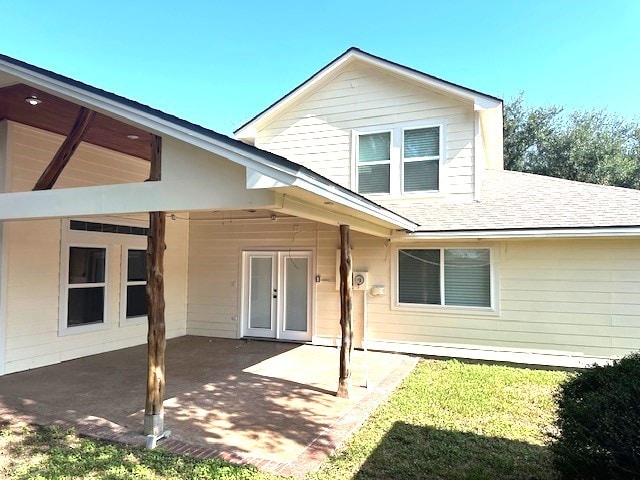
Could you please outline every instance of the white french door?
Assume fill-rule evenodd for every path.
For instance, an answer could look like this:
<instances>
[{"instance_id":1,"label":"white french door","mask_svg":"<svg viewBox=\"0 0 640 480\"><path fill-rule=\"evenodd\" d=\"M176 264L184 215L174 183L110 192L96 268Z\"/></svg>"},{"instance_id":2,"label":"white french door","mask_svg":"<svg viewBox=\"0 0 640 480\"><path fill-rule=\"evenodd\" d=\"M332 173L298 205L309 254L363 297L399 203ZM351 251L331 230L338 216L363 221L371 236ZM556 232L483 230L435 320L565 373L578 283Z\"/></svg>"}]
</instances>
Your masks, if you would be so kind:
<instances>
[{"instance_id":1,"label":"white french door","mask_svg":"<svg viewBox=\"0 0 640 480\"><path fill-rule=\"evenodd\" d=\"M243 305L242 336L248 336L292 340L307 341L311 340L312 257L312 251L269 251L265 252L243 252Z\"/></svg>"}]
</instances>

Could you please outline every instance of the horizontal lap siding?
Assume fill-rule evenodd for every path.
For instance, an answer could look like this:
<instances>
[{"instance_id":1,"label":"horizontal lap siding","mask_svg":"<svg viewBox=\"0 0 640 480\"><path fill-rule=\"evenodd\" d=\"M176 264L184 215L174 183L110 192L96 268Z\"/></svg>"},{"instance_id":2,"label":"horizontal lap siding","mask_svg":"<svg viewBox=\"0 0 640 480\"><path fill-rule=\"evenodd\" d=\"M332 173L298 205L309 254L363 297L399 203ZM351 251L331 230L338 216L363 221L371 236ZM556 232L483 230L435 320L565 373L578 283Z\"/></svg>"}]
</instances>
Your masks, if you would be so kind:
<instances>
[{"instance_id":1,"label":"horizontal lap siding","mask_svg":"<svg viewBox=\"0 0 640 480\"><path fill-rule=\"evenodd\" d=\"M473 246L493 245L498 260L500 309L499 315L460 314L406 311L391 309L390 276L393 247L380 238L352 232L354 270L369 270L369 285L384 285L387 294L377 297L368 296L368 336L372 341L393 342L412 344L488 350L513 349L524 352L593 357L609 357L640 348L640 278L636 264L640 259L640 250L634 240L563 240L513 241L497 243L473 243ZM315 286L316 317L314 338L321 343L339 344L339 297L336 288L336 251L339 247L338 228L294 218L282 218L275 222L223 224L219 221L192 220L190 230L188 333L235 338L238 334L238 324L231 318L240 316L240 254L243 249L300 247L315 248L317 267L323 281ZM363 335L363 292L355 291L354 296L355 344L360 346ZM300 233L294 237L293 227L300 224Z\"/></svg>"},{"instance_id":2,"label":"horizontal lap siding","mask_svg":"<svg viewBox=\"0 0 640 480\"><path fill-rule=\"evenodd\" d=\"M5 222L8 261L6 372L10 373L60 362L70 359L144 343L146 339L146 324L119 326L121 249L114 246L109 265L109 284L107 298L109 309L107 330L58 337L61 220ZM140 181L148 177L148 162L97 147L81 144L56 185L61 187L84 186ZM167 221L165 271L167 337L184 335L186 328L186 304L188 229L187 220ZM10 123L10 164L12 168L12 191L25 191L30 190L57 150L62 137L18 124Z\"/></svg>"},{"instance_id":3,"label":"horizontal lap siding","mask_svg":"<svg viewBox=\"0 0 640 480\"><path fill-rule=\"evenodd\" d=\"M384 241L356 233L353 237L354 251L354 267L369 270L369 284L386 286L386 296L368 297L368 333L371 340L464 348L492 348L601 357L623 354L640 348L640 276L636 264L640 256L637 242L632 240L568 240L560 241L506 242L496 246L499 263L500 315L478 315L403 311L391 309L389 274L393 249L384 245ZM356 308L356 324L362 324L362 293L356 292L354 301ZM319 320L319 331L330 333L334 325ZM336 305L330 302L330 308L336 313Z\"/></svg>"},{"instance_id":4,"label":"horizontal lap siding","mask_svg":"<svg viewBox=\"0 0 640 480\"><path fill-rule=\"evenodd\" d=\"M284 156L313 170L348 188L351 186L351 130L420 120L443 119L447 122L446 139L445 180L448 194L469 199L473 191L473 142L474 134L473 109L471 105L414 85L387 74L356 64L338 75L282 113L269 124L259 129L256 140L256 146Z\"/></svg>"},{"instance_id":5,"label":"horizontal lap siding","mask_svg":"<svg viewBox=\"0 0 640 480\"><path fill-rule=\"evenodd\" d=\"M318 301L316 329L328 336L335 334L333 326L338 322L335 312L338 308L338 296L335 290L335 254L338 244L337 228L324 225L298 218L280 218L276 221L243 222L239 221L227 222L199 219L195 217L190 221L189 284L187 332L191 334L236 338L239 333L240 311L241 271L241 252L245 250L272 248L282 250L290 248L316 250L316 272L322 276L321 284L314 283L314 294ZM300 232L294 232L294 224L299 226Z\"/></svg>"},{"instance_id":6,"label":"horizontal lap siding","mask_svg":"<svg viewBox=\"0 0 640 480\"><path fill-rule=\"evenodd\" d=\"M63 188L115 184L144 181L149 176L149 162L130 156L85 143L81 143L53 188ZM17 123L9 122L10 150L12 174L12 191L30 191L53 157L65 137Z\"/></svg>"}]
</instances>

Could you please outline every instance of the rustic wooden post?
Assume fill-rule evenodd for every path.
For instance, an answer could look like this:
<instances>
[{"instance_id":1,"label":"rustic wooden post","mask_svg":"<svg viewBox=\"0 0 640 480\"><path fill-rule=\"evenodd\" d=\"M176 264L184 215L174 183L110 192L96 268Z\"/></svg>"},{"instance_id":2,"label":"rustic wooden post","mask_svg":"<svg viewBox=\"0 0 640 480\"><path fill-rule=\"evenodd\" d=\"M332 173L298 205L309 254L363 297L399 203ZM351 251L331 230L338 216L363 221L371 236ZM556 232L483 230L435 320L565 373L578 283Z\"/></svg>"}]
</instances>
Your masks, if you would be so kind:
<instances>
[{"instance_id":1,"label":"rustic wooden post","mask_svg":"<svg viewBox=\"0 0 640 480\"><path fill-rule=\"evenodd\" d=\"M340 225L340 292L341 314L340 320L341 332L341 341L339 375L339 383L336 396L348 399L351 388L351 356L353 348L353 300L352 277L352 264L350 238L350 229L349 225Z\"/></svg>"},{"instance_id":2,"label":"rustic wooden post","mask_svg":"<svg viewBox=\"0 0 640 480\"><path fill-rule=\"evenodd\" d=\"M148 308L148 361L147 384L144 425L144 434L158 437L164 434L164 411L163 406L165 386L165 351L166 345L164 312L165 308L163 272L164 273L163 263L165 247L165 229L166 217L165 212L150 212L147 251L147 279L146 292ZM150 174L149 181L159 181L161 177L161 137L154 136L152 144L152 150Z\"/></svg>"},{"instance_id":3,"label":"rustic wooden post","mask_svg":"<svg viewBox=\"0 0 640 480\"><path fill-rule=\"evenodd\" d=\"M95 116L95 112L84 107L80 107L77 117L68 136L67 136L49 164L36 183L33 189L34 191L51 189L70 160L89 128Z\"/></svg>"}]
</instances>

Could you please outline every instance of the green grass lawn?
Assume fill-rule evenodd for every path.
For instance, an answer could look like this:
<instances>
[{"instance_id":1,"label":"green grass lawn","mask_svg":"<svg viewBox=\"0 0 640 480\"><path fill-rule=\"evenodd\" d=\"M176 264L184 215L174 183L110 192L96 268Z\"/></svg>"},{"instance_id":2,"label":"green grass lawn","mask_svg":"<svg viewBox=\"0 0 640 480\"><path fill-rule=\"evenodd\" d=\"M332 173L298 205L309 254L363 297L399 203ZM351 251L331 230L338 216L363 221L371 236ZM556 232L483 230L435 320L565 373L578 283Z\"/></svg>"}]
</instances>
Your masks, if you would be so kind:
<instances>
[{"instance_id":1,"label":"green grass lawn","mask_svg":"<svg viewBox=\"0 0 640 480\"><path fill-rule=\"evenodd\" d=\"M567 376L565 372L528 369L506 366L464 363L451 361L421 361L414 371L341 450L328 460L313 478L322 479L384 479L389 478L455 480L556 479L545 441L554 419L553 393Z\"/></svg>"},{"instance_id":2,"label":"green grass lawn","mask_svg":"<svg viewBox=\"0 0 640 480\"><path fill-rule=\"evenodd\" d=\"M512 479L547 480L556 478L545 443L554 415L553 392L567 376L565 372L537 370L503 366L462 363L457 361L438 361L422 360L386 403L380 407L346 445L323 465L310 479L386 478L455 480ZM11 480L44 479L161 479L276 479L252 468L236 466L213 460L198 461L188 457L172 455L160 450L148 451L89 440L51 427L13 427L0 424L0 478Z\"/></svg>"}]
</instances>

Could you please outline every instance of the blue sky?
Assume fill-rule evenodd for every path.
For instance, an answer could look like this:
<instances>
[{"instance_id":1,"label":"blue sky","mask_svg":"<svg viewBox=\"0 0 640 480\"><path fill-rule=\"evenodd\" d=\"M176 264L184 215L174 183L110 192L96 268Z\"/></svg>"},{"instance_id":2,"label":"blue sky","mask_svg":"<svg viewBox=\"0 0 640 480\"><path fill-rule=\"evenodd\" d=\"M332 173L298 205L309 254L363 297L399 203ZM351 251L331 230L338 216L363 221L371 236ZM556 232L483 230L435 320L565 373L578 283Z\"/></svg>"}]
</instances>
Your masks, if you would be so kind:
<instances>
[{"instance_id":1,"label":"blue sky","mask_svg":"<svg viewBox=\"0 0 640 480\"><path fill-rule=\"evenodd\" d=\"M61 0L1 0L0 52L150 105L227 134L301 82L351 46L437 76L509 100L522 91L529 106L556 104L570 109L603 109L630 119L640 119L640 0L591 1L557 0L468 1L459 0L387 2L377 1L266 1L220 2L216 1L110 0L101 2Z\"/></svg>"}]
</instances>

